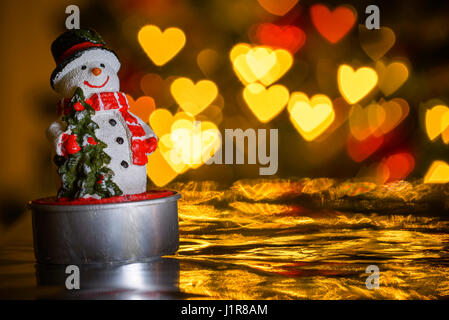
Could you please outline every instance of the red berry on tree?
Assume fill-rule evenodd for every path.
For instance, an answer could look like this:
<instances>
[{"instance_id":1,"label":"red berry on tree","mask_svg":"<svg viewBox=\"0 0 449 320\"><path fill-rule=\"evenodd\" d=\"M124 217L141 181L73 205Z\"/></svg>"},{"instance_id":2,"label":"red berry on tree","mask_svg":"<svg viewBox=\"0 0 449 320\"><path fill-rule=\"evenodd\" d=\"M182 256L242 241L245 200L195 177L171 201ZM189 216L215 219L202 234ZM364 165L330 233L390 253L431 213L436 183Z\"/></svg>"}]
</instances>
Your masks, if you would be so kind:
<instances>
[{"instance_id":1,"label":"red berry on tree","mask_svg":"<svg viewBox=\"0 0 449 320\"><path fill-rule=\"evenodd\" d=\"M93 137L89 137L87 140L88 143L92 145L96 145L97 143Z\"/></svg>"},{"instance_id":2,"label":"red berry on tree","mask_svg":"<svg viewBox=\"0 0 449 320\"><path fill-rule=\"evenodd\" d=\"M97 184L101 184L103 182L104 178L104 176L103 175L99 175L99 180L98 178Z\"/></svg>"},{"instance_id":3,"label":"red berry on tree","mask_svg":"<svg viewBox=\"0 0 449 320\"><path fill-rule=\"evenodd\" d=\"M79 102L76 102L73 106L73 108L77 111L83 111L85 109L83 105Z\"/></svg>"}]
</instances>

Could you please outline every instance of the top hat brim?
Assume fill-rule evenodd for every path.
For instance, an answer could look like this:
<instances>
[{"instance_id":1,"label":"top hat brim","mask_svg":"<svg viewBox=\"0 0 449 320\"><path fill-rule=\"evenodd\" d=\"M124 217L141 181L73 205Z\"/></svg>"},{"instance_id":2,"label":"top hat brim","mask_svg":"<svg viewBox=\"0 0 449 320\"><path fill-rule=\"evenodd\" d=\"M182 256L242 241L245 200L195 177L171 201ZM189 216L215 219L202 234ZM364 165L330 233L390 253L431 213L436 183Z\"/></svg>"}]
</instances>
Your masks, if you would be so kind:
<instances>
[{"instance_id":1,"label":"top hat brim","mask_svg":"<svg viewBox=\"0 0 449 320\"><path fill-rule=\"evenodd\" d=\"M112 50L101 47L90 47L76 53L67 58L63 62L59 63L52 73L50 78L50 82L53 89L55 86L66 74L75 68L89 62L96 61L106 62L108 64L113 68L115 72L118 72L120 68L120 62L116 54Z\"/></svg>"}]
</instances>

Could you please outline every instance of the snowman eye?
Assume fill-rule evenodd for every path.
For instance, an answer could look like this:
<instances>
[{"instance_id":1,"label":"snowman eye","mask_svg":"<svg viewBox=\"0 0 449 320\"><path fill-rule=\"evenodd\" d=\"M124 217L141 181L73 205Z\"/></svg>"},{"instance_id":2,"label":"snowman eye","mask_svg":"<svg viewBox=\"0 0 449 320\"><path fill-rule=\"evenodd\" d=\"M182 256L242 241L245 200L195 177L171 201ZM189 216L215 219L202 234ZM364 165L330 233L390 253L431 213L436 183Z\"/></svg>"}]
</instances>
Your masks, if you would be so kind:
<instances>
[{"instance_id":1,"label":"snowman eye","mask_svg":"<svg viewBox=\"0 0 449 320\"><path fill-rule=\"evenodd\" d=\"M83 70L85 70L87 68L84 64L81 68Z\"/></svg>"},{"instance_id":2,"label":"snowman eye","mask_svg":"<svg viewBox=\"0 0 449 320\"><path fill-rule=\"evenodd\" d=\"M99 65L103 68L105 68L105 65L102 63Z\"/></svg>"}]
</instances>

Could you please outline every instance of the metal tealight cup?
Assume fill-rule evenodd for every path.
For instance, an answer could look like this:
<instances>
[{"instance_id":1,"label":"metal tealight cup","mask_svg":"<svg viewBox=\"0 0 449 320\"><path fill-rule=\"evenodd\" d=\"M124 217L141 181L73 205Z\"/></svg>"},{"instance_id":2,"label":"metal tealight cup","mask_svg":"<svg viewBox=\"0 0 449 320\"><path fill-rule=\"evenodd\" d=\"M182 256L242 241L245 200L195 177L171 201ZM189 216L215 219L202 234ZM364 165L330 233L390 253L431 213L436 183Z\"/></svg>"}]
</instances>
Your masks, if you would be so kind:
<instances>
[{"instance_id":1,"label":"metal tealight cup","mask_svg":"<svg viewBox=\"0 0 449 320\"><path fill-rule=\"evenodd\" d=\"M62 205L46 204L31 202L29 206L32 212L33 235L35 256L38 263L63 264L79 264L144 261L159 256L174 254L179 249L179 238L177 200L182 196L175 192L170 196L148 200L115 203L70 205Z\"/></svg>"}]
</instances>

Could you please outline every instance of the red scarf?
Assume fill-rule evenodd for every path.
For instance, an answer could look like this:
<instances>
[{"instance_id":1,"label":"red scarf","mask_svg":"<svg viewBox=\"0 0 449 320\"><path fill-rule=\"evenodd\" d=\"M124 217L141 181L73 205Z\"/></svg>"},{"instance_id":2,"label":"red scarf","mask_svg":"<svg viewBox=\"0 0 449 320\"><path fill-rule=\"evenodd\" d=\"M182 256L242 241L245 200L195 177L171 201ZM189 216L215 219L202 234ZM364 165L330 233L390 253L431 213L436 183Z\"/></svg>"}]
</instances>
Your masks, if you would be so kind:
<instances>
[{"instance_id":1,"label":"red scarf","mask_svg":"<svg viewBox=\"0 0 449 320\"><path fill-rule=\"evenodd\" d=\"M148 161L147 156L152 151L150 141L151 137L146 136L145 131L139 123L135 116L134 116L128 111L129 105L125 94L120 92L103 92L94 94L85 101L97 111L109 110L114 109L118 109L126 123L129 130L132 136L131 139L131 150L133 157L133 164L138 165L146 165ZM63 112L66 115L73 111L69 106L70 98L64 98L58 104L58 114L61 116Z\"/></svg>"}]
</instances>

